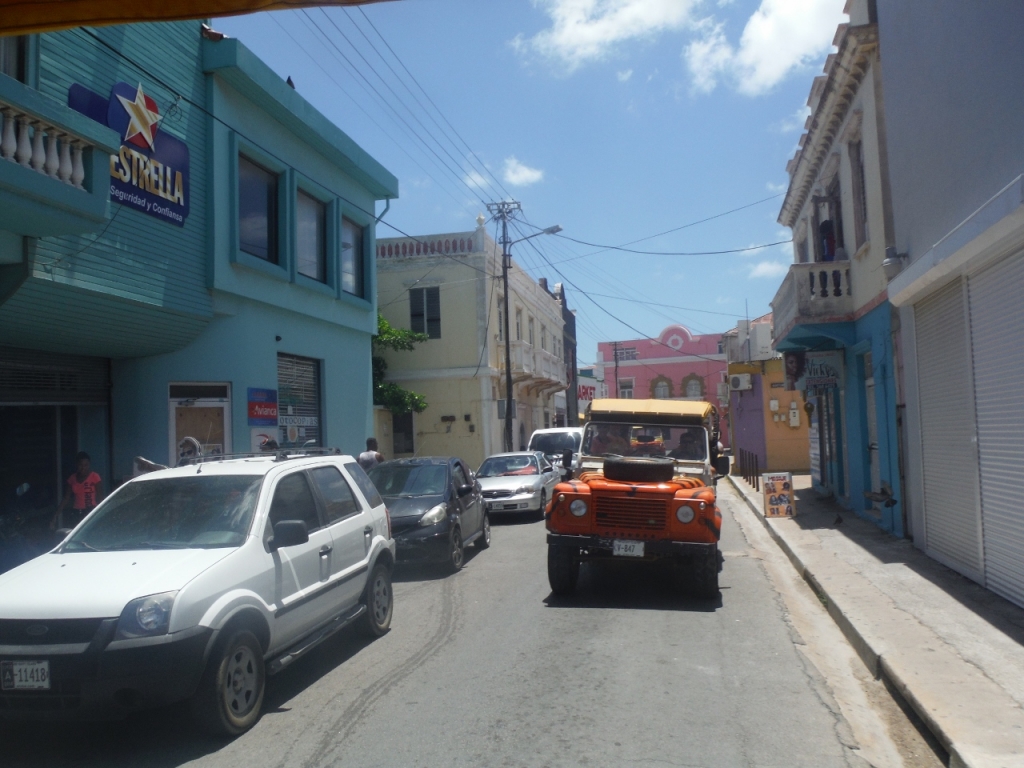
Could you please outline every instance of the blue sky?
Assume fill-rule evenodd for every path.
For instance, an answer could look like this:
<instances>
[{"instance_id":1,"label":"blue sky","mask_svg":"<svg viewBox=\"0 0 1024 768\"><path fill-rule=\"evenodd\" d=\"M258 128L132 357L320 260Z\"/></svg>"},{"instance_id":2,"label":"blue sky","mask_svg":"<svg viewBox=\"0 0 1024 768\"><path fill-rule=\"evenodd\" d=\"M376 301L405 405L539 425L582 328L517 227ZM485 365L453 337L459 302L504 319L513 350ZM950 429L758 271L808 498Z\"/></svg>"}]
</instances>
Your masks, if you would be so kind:
<instances>
[{"instance_id":1,"label":"blue sky","mask_svg":"<svg viewBox=\"0 0 1024 768\"><path fill-rule=\"evenodd\" d=\"M592 243L622 245L782 193L788 180L785 169L802 131L809 88L829 51L845 0L399 0L350 9L275 12L215 20L214 27L240 39L398 178L401 192L384 221L411 235L472 229L484 203L509 195L522 203L525 220L538 227L561 224L565 236ZM751 317L765 313L793 255L789 245L719 256L663 256L604 251L544 235L513 247L513 258L534 276L566 283L570 306L577 310L580 364L594 361L597 341L655 336L669 323L679 322L698 333L727 331L748 311ZM631 246L642 250L696 252L736 249L788 239L789 232L776 223L780 198ZM381 224L380 238L398 234Z\"/></svg>"}]
</instances>

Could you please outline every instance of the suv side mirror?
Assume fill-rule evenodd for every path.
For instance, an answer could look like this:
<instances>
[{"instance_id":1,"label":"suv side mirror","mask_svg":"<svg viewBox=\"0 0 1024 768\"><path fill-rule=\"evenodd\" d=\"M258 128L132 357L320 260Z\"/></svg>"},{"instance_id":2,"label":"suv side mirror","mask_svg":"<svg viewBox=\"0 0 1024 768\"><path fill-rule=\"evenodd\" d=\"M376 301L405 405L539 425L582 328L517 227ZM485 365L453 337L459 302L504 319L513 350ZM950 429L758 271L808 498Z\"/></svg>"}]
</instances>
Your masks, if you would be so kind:
<instances>
[{"instance_id":1,"label":"suv side mirror","mask_svg":"<svg viewBox=\"0 0 1024 768\"><path fill-rule=\"evenodd\" d=\"M305 522L301 520L283 520L274 524L273 529L274 533L268 543L271 552L283 548L305 543L309 541L308 530Z\"/></svg>"},{"instance_id":2,"label":"suv side mirror","mask_svg":"<svg viewBox=\"0 0 1024 768\"><path fill-rule=\"evenodd\" d=\"M474 491L474 484L468 484L457 487L457 494L461 497L471 493Z\"/></svg>"},{"instance_id":3,"label":"suv side mirror","mask_svg":"<svg viewBox=\"0 0 1024 768\"><path fill-rule=\"evenodd\" d=\"M730 470L730 462L729 457L725 455L722 455L715 458L714 463L714 468L719 476L724 476L729 474Z\"/></svg>"}]
</instances>

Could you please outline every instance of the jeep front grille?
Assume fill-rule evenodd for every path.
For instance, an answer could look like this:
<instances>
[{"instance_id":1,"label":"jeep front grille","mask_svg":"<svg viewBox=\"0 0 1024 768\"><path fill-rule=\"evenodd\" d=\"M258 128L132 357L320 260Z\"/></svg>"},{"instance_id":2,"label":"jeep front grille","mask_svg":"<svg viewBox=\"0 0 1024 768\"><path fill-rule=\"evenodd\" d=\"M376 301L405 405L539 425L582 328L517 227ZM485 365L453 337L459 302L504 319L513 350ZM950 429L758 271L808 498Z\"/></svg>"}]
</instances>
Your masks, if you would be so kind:
<instances>
[{"instance_id":1,"label":"jeep front grille","mask_svg":"<svg viewBox=\"0 0 1024 768\"><path fill-rule=\"evenodd\" d=\"M597 528L602 529L628 531L659 531L665 529L667 522L668 504L665 499L653 499L633 497L613 497L597 495L594 504Z\"/></svg>"}]
</instances>

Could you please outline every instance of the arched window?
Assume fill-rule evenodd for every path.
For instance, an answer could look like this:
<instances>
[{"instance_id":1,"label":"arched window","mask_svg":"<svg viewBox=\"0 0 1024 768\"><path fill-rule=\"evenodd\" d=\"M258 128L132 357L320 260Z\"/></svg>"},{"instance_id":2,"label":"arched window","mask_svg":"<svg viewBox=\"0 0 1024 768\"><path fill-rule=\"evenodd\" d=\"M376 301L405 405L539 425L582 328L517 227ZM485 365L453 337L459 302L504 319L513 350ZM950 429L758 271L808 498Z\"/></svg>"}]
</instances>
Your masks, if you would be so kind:
<instances>
[{"instance_id":1,"label":"arched window","mask_svg":"<svg viewBox=\"0 0 1024 768\"><path fill-rule=\"evenodd\" d=\"M654 389L654 398L659 399L668 399L670 395L669 392L669 383L663 380L656 383Z\"/></svg>"},{"instance_id":2,"label":"arched window","mask_svg":"<svg viewBox=\"0 0 1024 768\"><path fill-rule=\"evenodd\" d=\"M703 389L701 380L698 378L692 378L686 384L686 397L691 398L699 398L703 396Z\"/></svg>"}]
</instances>

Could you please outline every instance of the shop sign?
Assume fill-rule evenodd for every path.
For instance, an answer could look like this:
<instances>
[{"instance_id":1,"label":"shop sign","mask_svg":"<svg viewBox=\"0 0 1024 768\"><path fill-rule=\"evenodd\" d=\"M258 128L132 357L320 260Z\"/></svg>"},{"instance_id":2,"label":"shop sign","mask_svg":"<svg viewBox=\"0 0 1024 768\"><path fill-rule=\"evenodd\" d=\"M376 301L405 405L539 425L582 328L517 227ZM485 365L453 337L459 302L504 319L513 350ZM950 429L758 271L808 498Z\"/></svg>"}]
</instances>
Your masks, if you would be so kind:
<instances>
[{"instance_id":1,"label":"shop sign","mask_svg":"<svg viewBox=\"0 0 1024 768\"><path fill-rule=\"evenodd\" d=\"M122 139L121 150L110 158L110 196L113 201L182 227L190 211L190 160L188 146L181 140L160 129L160 124L165 118L154 99L145 94L141 82L136 86L121 82L114 85L108 98L93 92L78 84L70 85L67 102L71 108L118 132Z\"/></svg>"},{"instance_id":2,"label":"shop sign","mask_svg":"<svg viewBox=\"0 0 1024 768\"><path fill-rule=\"evenodd\" d=\"M248 410L248 423L249 427L268 426L278 426L278 418L277 389L247 388Z\"/></svg>"},{"instance_id":3,"label":"shop sign","mask_svg":"<svg viewBox=\"0 0 1024 768\"><path fill-rule=\"evenodd\" d=\"M578 392L577 399L582 409L583 404L592 402L595 398L596 394L596 385L579 383L578 386Z\"/></svg>"},{"instance_id":4,"label":"shop sign","mask_svg":"<svg viewBox=\"0 0 1024 768\"><path fill-rule=\"evenodd\" d=\"M315 427L319 425L319 418L315 416L306 416L280 415L278 422L281 427Z\"/></svg>"},{"instance_id":5,"label":"shop sign","mask_svg":"<svg viewBox=\"0 0 1024 768\"><path fill-rule=\"evenodd\" d=\"M841 388L842 384L844 367L842 350L798 352L784 352L785 382L785 389L812 392L819 392Z\"/></svg>"},{"instance_id":6,"label":"shop sign","mask_svg":"<svg viewBox=\"0 0 1024 768\"><path fill-rule=\"evenodd\" d=\"M793 490L792 475L788 473L766 473L761 476L764 496L764 505L765 517L790 517L795 516L796 508Z\"/></svg>"}]
</instances>

